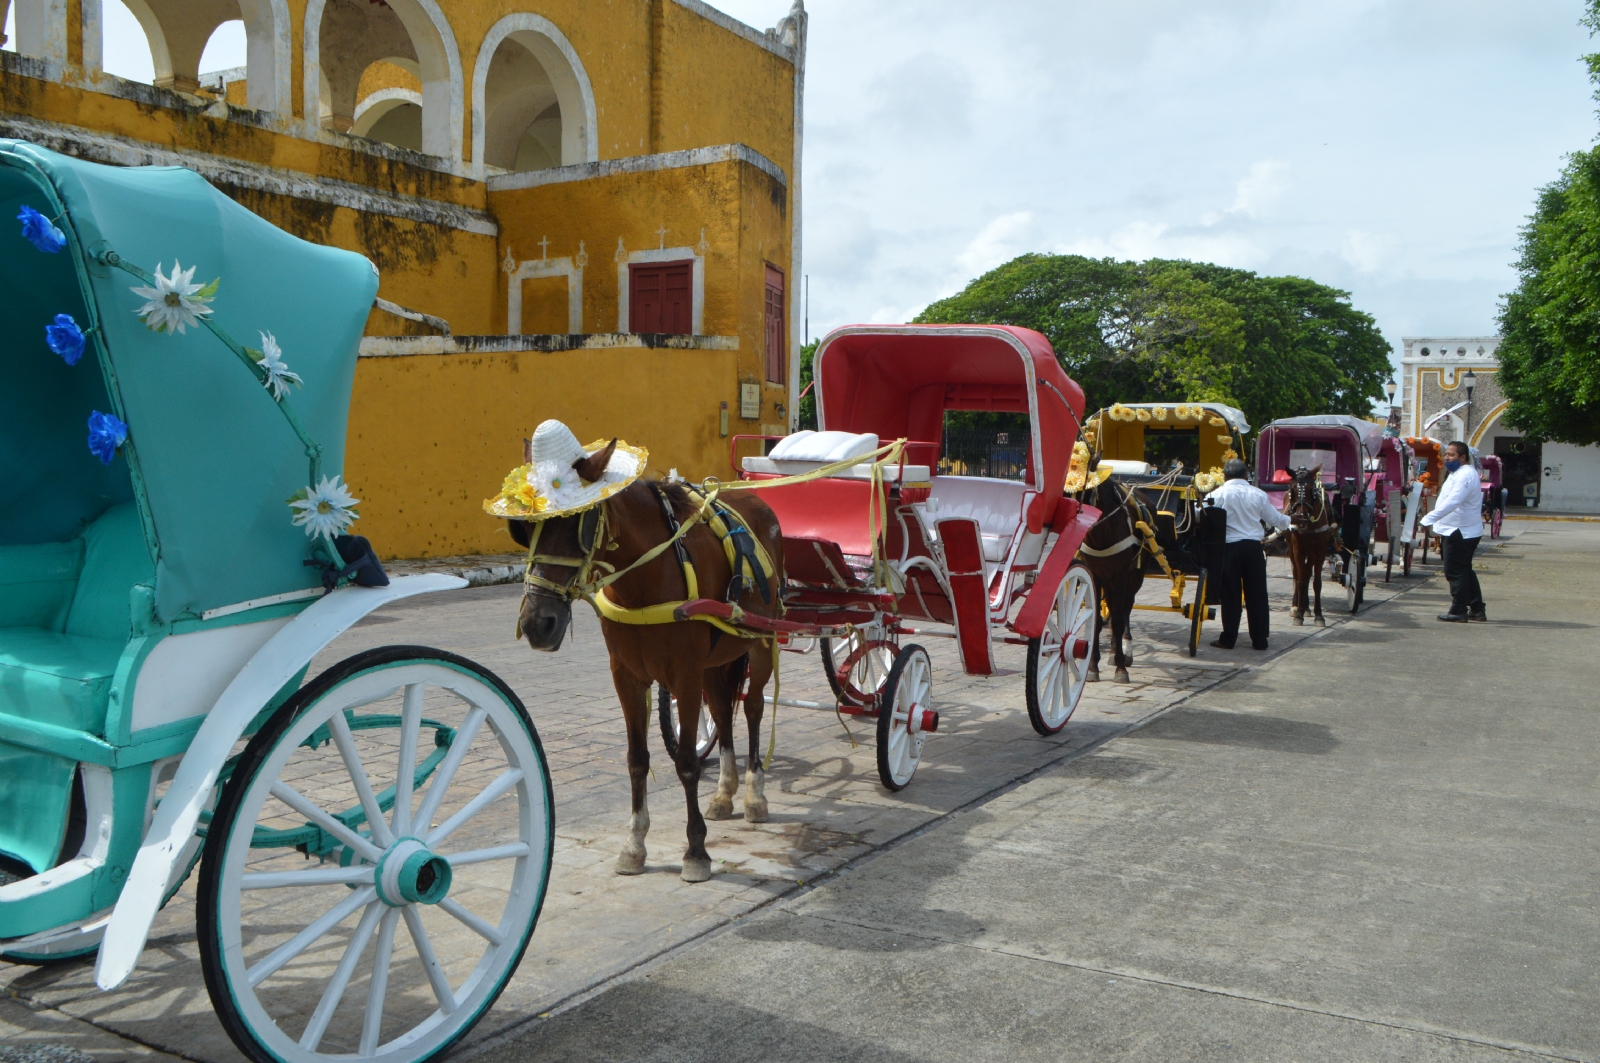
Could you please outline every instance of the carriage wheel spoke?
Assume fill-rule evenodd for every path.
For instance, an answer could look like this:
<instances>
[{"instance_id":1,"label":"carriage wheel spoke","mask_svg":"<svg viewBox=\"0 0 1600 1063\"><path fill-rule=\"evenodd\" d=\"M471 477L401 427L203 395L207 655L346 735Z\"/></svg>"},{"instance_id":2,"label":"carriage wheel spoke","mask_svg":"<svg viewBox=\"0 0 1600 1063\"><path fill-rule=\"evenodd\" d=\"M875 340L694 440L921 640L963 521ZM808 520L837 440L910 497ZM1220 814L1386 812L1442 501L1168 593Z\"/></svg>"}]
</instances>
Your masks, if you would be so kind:
<instances>
[{"instance_id":1,"label":"carriage wheel spoke","mask_svg":"<svg viewBox=\"0 0 1600 1063\"><path fill-rule=\"evenodd\" d=\"M381 857L382 851L349 827L313 803L307 798L280 780L274 780L269 788L272 795L309 819L316 825L341 841L370 862L375 864Z\"/></svg>"},{"instance_id":2,"label":"carriage wheel spoke","mask_svg":"<svg viewBox=\"0 0 1600 1063\"><path fill-rule=\"evenodd\" d=\"M383 913L381 904L374 903L368 905L328 985L299 1042L301 1047L313 1051L320 1045L333 1014L342 1000L355 967L373 934Z\"/></svg>"},{"instance_id":3,"label":"carriage wheel spoke","mask_svg":"<svg viewBox=\"0 0 1600 1063\"><path fill-rule=\"evenodd\" d=\"M241 874L241 888L246 890L329 885L334 884L370 884L374 881L375 869L372 865L349 867L317 868L297 871L247 873Z\"/></svg>"},{"instance_id":4,"label":"carriage wheel spoke","mask_svg":"<svg viewBox=\"0 0 1600 1063\"><path fill-rule=\"evenodd\" d=\"M527 856L531 854L531 848L528 844L519 842L485 849L467 851L457 854L438 853L448 861L452 868L473 864Z\"/></svg>"},{"instance_id":5,"label":"carriage wheel spoke","mask_svg":"<svg viewBox=\"0 0 1600 1063\"><path fill-rule=\"evenodd\" d=\"M379 1037L396 928L400 917L398 909L390 909L383 913L378 933L378 941L375 953L373 971L358 1052L363 1056L375 1055Z\"/></svg>"},{"instance_id":6,"label":"carriage wheel spoke","mask_svg":"<svg viewBox=\"0 0 1600 1063\"><path fill-rule=\"evenodd\" d=\"M336 712L329 719L330 732L355 789L371 830L373 838L380 846L387 847L394 841L357 750L347 720L342 712Z\"/></svg>"},{"instance_id":7,"label":"carriage wheel spoke","mask_svg":"<svg viewBox=\"0 0 1600 1063\"><path fill-rule=\"evenodd\" d=\"M405 687L401 723L401 741L393 813L393 830L395 837L403 837L410 833L416 755L420 729L424 689L421 683L412 683Z\"/></svg>"},{"instance_id":8,"label":"carriage wheel spoke","mask_svg":"<svg viewBox=\"0 0 1600 1063\"><path fill-rule=\"evenodd\" d=\"M408 905L400 909L441 1011L447 1015L453 1013L457 1004L446 975L435 954L422 922L417 905Z\"/></svg>"},{"instance_id":9,"label":"carriage wheel spoke","mask_svg":"<svg viewBox=\"0 0 1600 1063\"><path fill-rule=\"evenodd\" d=\"M466 805L426 836L426 843L430 848L436 846L490 803L519 783L524 778L524 772L519 769L512 769L505 772Z\"/></svg>"},{"instance_id":10,"label":"carriage wheel spoke","mask_svg":"<svg viewBox=\"0 0 1600 1063\"><path fill-rule=\"evenodd\" d=\"M484 708L474 706L451 742L451 747L445 759L436 772L414 820L425 829L430 825L442 802L445 794L488 713Z\"/></svg>"},{"instance_id":11,"label":"carriage wheel spoke","mask_svg":"<svg viewBox=\"0 0 1600 1063\"><path fill-rule=\"evenodd\" d=\"M369 886L358 890L246 972L247 982L253 988L284 966L355 911L375 898L376 890Z\"/></svg>"},{"instance_id":12,"label":"carriage wheel spoke","mask_svg":"<svg viewBox=\"0 0 1600 1063\"><path fill-rule=\"evenodd\" d=\"M498 946L504 943L504 937L498 929L466 908L454 899L448 897L438 902L438 907L453 917L493 945Z\"/></svg>"}]
</instances>

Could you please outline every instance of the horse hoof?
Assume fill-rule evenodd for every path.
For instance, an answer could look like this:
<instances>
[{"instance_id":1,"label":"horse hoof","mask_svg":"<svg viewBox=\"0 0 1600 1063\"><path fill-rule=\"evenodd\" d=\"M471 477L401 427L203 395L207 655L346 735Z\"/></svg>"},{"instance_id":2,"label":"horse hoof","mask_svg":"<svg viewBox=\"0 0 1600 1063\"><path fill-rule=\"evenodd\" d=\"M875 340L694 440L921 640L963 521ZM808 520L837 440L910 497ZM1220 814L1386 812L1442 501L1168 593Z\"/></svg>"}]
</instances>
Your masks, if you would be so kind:
<instances>
[{"instance_id":1,"label":"horse hoof","mask_svg":"<svg viewBox=\"0 0 1600 1063\"><path fill-rule=\"evenodd\" d=\"M746 801L744 818L747 823L763 823L767 821L769 813L767 801L763 798L757 801Z\"/></svg>"},{"instance_id":2,"label":"horse hoof","mask_svg":"<svg viewBox=\"0 0 1600 1063\"><path fill-rule=\"evenodd\" d=\"M1324 618L1319 616L1314 619L1315 626L1322 627L1326 627L1326 622Z\"/></svg>"},{"instance_id":3,"label":"horse hoof","mask_svg":"<svg viewBox=\"0 0 1600 1063\"><path fill-rule=\"evenodd\" d=\"M615 872L620 875L638 875L644 873L646 853L641 849L637 851L625 849L618 856L615 866Z\"/></svg>"},{"instance_id":4,"label":"horse hoof","mask_svg":"<svg viewBox=\"0 0 1600 1063\"><path fill-rule=\"evenodd\" d=\"M707 805L704 814L704 819L716 821L731 819L733 815L733 804L731 798L718 794Z\"/></svg>"},{"instance_id":5,"label":"horse hoof","mask_svg":"<svg viewBox=\"0 0 1600 1063\"><path fill-rule=\"evenodd\" d=\"M1114 674L1114 682L1126 684L1131 681L1127 670L1118 668Z\"/></svg>"},{"instance_id":6,"label":"horse hoof","mask_svg":"<svg viewBox=\"0 0 1600 1063\"><path fill-rule=\"evenodd\" d=\"M1092 683L1096 683L1100 681L1100 675L1097 669L1088 672L1086 681Z\"/></svg>"},{"instance_id":7,"label":"horse hoof","mask_svg":"<svg viewBox=\"0 0 1600 1063\"><path fill-rule=\"evenodd\" d=\"M1297 616L1299 615L1293 617L1293 621L1296 626L1304 626L1304 620L1303 616Z\"/></svg>"},{"instance_id":8,"label":"horse hoof","mask_svg":"<svg viewBox=\"0 0 1600 1063\"><path fill-rule=\"evenodd\" d=\"M685 857L681 874L682 881L693 883L707 881L712 877L712 866L710 858L693 858Z\"/></svg>"}]
</instances>

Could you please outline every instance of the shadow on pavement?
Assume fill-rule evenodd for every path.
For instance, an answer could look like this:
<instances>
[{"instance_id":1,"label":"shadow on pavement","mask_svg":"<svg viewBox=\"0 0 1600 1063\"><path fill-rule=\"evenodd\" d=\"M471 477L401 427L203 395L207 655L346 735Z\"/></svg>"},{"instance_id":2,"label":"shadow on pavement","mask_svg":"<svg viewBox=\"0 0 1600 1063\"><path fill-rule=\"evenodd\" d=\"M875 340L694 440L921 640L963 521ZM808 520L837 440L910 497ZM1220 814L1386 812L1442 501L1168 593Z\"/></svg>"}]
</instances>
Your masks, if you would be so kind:
<instances>
[{"instance_id":1,"label":"shadow on pavement","mask_svg":"<svg viewBox=\"0 0 1600 1063\"><path fill-rule=\"evenodd\" d=\"M1327 725L1278 717L1213 710L1191 704L1146 726L1137 734L1140 738L1253 748L1265 751L1321 756L1330 754L1341 745Z\"/></svg>"}]
</instances>

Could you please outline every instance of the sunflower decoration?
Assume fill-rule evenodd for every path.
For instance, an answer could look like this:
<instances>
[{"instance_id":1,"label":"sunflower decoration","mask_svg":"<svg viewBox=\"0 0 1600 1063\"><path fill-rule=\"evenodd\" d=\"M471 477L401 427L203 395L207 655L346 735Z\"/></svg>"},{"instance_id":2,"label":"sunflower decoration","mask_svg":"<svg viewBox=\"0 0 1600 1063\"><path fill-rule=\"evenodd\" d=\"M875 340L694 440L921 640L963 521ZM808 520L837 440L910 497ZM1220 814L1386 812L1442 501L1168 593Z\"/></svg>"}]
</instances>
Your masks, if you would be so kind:
<instances>
[{"instance_id":1,"label":"sunflower decoration","mask_svg":"<svg viewBox=\"0 0 1600 1063\"><path fill-rule=\"evenodd\" d=\"M1225 419L1219 416L1212 416L1209 420L1209 422L1212 426L1220 428L1222 427L1226 427L1227 423Z\"/></svg>"},{"instance_id":2,"label":"sunflower decoration","mask_svg":"<svg viewBox=\"0 0 1600 1063\"><path fill-rule=\"evenodd\" d=\"M1220 486L1224 481L1224 477L1220 467L1212 467L1209 471L1195 473L1192 482L1196 490L1202 494L1208 493Z\"/></svg>"},{"instance_id":3,"label":"sunflower decoration","mask_svg":"<svg viewBox=\"0 0 1600 1063\"><path fill-rule=\"evenodd\" d=\"M1151 411L1146 408L1140 408L1135 411L1135 415L1138 421L1148 423L1152 418Z\"/></svg>"},{"instance_id":4,"label":"sunflower decoration","mask_svg":"<svg viewBox=\"0 0 1600 1063\"><path fill-rule=\"evenodd\" d=\"M1166 407L1158 406L1151 410L1153 420L1164 422L1168 420L1168 410Z\"/></svg>"},{"instance_id":5,"label":"sunflower decoration","mask_svg":"<svg viewBox=\"0 0 1600 1063\"><path fill-rule=\"evenodd\" d=\"M1230 444L1224 451L1220 459L1225 463L1229 461L1237 459L1239 456Z\"/></svg>"},{"instance_id":6,"label":"sunflower decoration","mask_svg":"<svg viewBox=\"0 0 1600 1063\"><path fill-rule=\"evenodd\" d=\"M1089 447L1080 441L1074 445L1071 461L1065 482L1065 490L1070 493L1077 493L1088 487L1094 487L1109 477L1111 473L1110 468L1097 468L1094 474L1088 474L1088 465L1091 455Z\"/></svg>"}]
</instances>

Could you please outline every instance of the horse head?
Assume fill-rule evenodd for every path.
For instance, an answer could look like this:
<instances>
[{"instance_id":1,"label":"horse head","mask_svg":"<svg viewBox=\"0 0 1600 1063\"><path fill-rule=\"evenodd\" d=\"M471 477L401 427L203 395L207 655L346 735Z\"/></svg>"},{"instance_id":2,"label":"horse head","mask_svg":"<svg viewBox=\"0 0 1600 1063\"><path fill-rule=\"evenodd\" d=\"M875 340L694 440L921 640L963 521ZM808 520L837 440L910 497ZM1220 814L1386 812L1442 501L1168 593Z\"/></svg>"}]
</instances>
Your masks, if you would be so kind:
<instances>
[{"instance_id":1,"label":"horse head","mask_svg":"<svg viewBox=\"0 0 1600 1063\"><path fill-rule=\"evenodd\" d=\"M516 631L534 650L552 652L559 649L570 623L572 600L583 589L574 585L597 550L603 503L572 514L537 521L509 520L511 537L531 553ZM597 453L574 461L572 466L582 482L589 483L600 478L608 466L616 445L616 439Z\"/></svg>"},{"instance_id":2,"label":"horse head","mask_svg":"<svg viewBox=\"0 0 1600 1063\"><path fill-rule=\"evenodd\" d=\"M1303 467L1292 470L1285 510L1296 530L1305 530L1326 522L1327 512L1327 503L1321 480L1322 464L1310 468Z\"/></svg>"}]
</instances>

